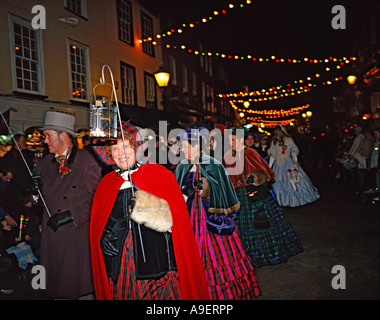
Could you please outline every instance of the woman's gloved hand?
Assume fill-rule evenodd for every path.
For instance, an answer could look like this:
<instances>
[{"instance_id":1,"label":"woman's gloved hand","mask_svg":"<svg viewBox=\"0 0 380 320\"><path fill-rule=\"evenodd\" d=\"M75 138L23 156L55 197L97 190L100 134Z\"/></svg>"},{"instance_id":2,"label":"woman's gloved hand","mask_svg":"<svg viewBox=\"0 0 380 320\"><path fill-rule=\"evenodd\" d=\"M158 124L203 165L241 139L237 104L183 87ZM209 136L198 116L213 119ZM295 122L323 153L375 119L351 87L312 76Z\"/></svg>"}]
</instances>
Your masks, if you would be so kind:
<instances>
[{"instance_id":1,"label":"woman's gloved hand","mask_svg":"<svg viewBox=\"0 0 380 320\"><path fill-rule=\"evenodd\" d=\"M201 180L195 180L194 185L196 187L198 187L198 190L203 190L203 181Z\"/></svg>"},{"instance_id":2,"label":"woman's gloved hand","mask_svg":"<svg viewBox=\"0 0 380 320\"><path fill-rule=\"evenodd\" d=\"M119 250L117 250L113 243L114 242L118 239L116 238L118 237L114 236L113 232L105 229L101 238L100 244L102 252L107 255L110 256L115 256L119 254Z\"/></svg>"},{"instance_id":3,"label":"woman's gloved hand","mask_svg":"<svg viewBox=\"0 0 380 320\"><path fill-rule=\"evenodd\" d=\"M181 189L183 194L187 196L188 198L193 199L194 199L195 195L195 190L191 188L187 187L182 187L182 189Z\"/></svg>"}]
</instances>

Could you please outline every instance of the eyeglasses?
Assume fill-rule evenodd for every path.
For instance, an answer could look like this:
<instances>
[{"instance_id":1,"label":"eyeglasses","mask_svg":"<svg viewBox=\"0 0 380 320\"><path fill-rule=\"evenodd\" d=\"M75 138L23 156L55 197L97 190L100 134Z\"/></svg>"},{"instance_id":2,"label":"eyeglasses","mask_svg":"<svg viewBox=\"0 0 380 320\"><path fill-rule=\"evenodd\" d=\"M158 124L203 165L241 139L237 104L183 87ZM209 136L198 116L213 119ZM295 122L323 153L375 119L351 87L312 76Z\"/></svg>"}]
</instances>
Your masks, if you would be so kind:
<instances>
[{"instance_id":1,"label":"eyeglasses","mask_svg":"<svg viewBox=\"0 0 380 320\"><path fill-rule=\"evenodd\" d=\"M51 138L58 134L60 134L60 132L57 132L51 135L47 134L45 136L45 140L51 140Z\"/></svg>"}]
</instances>

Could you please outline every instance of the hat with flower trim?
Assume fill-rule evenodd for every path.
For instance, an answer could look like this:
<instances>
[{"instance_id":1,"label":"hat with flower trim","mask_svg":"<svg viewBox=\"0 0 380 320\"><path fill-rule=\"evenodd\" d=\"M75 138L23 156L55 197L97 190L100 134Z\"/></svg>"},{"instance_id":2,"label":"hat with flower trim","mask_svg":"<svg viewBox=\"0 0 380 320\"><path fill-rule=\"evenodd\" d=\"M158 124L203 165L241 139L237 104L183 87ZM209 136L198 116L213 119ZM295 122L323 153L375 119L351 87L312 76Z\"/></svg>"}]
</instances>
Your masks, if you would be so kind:
<instances>
[{"instance_id":1,"label":"hat with flower trim","mask_svg":"<svg viewBox=\"0 0 380 320\"><path fill-rule=\"evenodd\" d=\"M138 128L131 124L127 122L122 121L123 131L128 134L131 138L133 142L136 156L136 160L139 162L142 159L144 151L143 145L144 143L139 132L139 128ZM106 146L116 142L114 140L108 140L105 145L93 145L92 147L95 153L103 164L110 166L114 165L115 163L112 158L107 154L106 150ZM118 127L118 131L120 131L120 127Z\"/></svg>"}]
</instances>

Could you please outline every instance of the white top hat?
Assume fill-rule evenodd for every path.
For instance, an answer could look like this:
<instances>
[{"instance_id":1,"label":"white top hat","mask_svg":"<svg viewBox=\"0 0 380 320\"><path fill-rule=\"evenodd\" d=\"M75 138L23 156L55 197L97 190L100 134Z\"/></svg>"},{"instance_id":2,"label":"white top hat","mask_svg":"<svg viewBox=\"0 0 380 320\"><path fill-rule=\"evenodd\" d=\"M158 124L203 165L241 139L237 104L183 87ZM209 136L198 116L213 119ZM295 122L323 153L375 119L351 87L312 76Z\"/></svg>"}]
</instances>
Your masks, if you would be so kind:
<instances>
[{"instance_id":1,"label":"white top hat","mask_svg":"<svg viewBox=\"0 0 380 320\"><path fill-rule=\"evenodd\" d=\"M53 130L61 132L63 131L69 134L74 137L76 137L74 130L75 117L61 112L48 111L46 112L45 121L43 127L39 128L41 130Z\"/></svg>"}]
</instances>

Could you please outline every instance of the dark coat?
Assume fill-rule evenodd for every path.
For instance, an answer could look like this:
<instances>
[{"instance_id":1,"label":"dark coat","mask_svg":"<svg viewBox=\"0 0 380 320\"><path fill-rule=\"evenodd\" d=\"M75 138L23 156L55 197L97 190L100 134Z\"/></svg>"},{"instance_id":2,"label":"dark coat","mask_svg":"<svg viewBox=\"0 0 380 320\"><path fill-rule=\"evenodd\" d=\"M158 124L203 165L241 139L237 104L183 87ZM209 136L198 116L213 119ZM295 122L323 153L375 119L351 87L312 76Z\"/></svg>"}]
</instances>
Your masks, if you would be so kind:
<instances>
[{"instance_id":1,"label":"dark coat","mask_svg":"<svg viewBox=\"0 0 380 320\"><path fill-rule=\"evenodd\" d=\"M14 212L19 205L23 205L25 201L25 196L28 200L31 183L30 174L20 154L20 153L16 147L12 147L12 149L8 152L5 155L1 160L1 164L0 165L5 166L11 169L14 177L7 188L4 192L4 195L7 199L6 203L4 208L12 213ZM23 157L28 165L29 169L32 170L34 165L33 162L34 153L29 150L22 150Z\"/></svg>"},{"instance_id":2,"label":"dark coat","mask_svg":"<svg viewBox=\"0 0 380 320\"><path fill-rule=\"evenodd\" d=\"M101 168L91 154L84 150L78 150L75 146L68 160L67 166L72 171L63 177L59 170L59 166L53 154L46 155L41 161L42 193L51 215L69 210L74 220L66 225L59 226L56 232L47 226L48 217L45 207L42 222L41 249L41 264L46 268L47 283L47 293L54 298L62 298L75 299L93 292L93 284L91 268L89 233L90 214L94 194L101 179Z\"/></svg>"}]
</instances>

